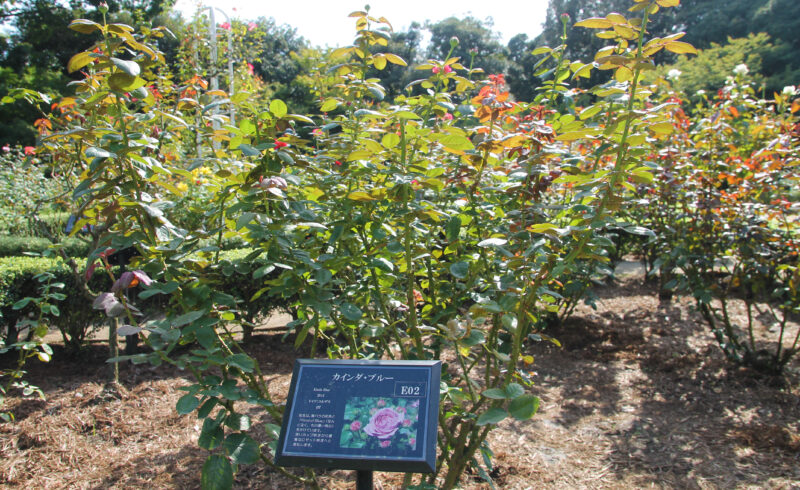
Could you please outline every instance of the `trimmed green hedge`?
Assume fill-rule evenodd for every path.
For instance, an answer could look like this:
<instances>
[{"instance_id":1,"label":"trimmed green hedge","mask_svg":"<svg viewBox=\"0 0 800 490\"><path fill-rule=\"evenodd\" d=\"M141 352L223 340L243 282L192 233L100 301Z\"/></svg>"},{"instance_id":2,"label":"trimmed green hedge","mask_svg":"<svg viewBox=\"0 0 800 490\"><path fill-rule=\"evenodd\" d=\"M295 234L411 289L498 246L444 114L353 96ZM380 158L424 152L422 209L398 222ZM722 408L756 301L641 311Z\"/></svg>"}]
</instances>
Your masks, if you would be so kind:
<instances>
[{"instance_id":1,"label":"trimmed green hedge","mask_svg":"<svg viewBox=\"0 0 800 490\"><path fill-rule=\"evenodd\" d=\"M9 333L14 333L16 323L25 315L35 313L32 304L20 310L13 310L13 304L25 297L38 297L42 285L35 277L41 273L50 272L55 276L54 282L64 283L64 287L61 291L67 295L66 300L56 303L60 313L59 317L50 319L52 325L58 327L66 339L69 348L76 350L80 349L90 328L107 321L102 311L92 309L91 301L83 296L70 269L60 258L30 257L0 257L0 326L6 327ZM286 300L281 297L285 286L287 291L293 290L290 284L285 284L289 279L281 279L280 268L266 274L263 268L269 264L262 258L250 259L251 249L236 249L220 252L220 265L214 269L208 269L204 280L215 284L218 291L223 291L234 298L241 313L246 320L252 322L260 315L268 313L277 307L285 306ZM111 285L108 277L99 271L93 275L90 286L95 292L108 291ZM144 311L157 308L164 299L163 295L155 295L146 300L136 299L136 306ZM267 283L272 280L274 287L254 301L250 299ZM122 271L114 271L117 276Z\"/></svg>"},{"instance_id":2,"label":"trimmed green hedge","mask_svg":"<svg viewBox=\"0 0 800 490\"><path fill-rule=\"evenodd\" d=\"M51 248L52 244L49 239L29 236L0 236L0 257L5 257L20 256L26 253L35 253L39 254ZM61 243L67 256L74 257L87 257L90 252L90 244L77 238L65 238Z\"/></svg>"},{"instance_id":3,"label":"trimmed green hedge","mask_svg":"<svg viewBox=\"0 0 800 490\"><path fill-rule=\"evenodd\" d=\"M32 304L19 310L13 310L13 304L26 297L40 297L42 284L35 276L49 271L54 277L51 283L61 283L65 286L57 291L66 294L66 299L56 303L61 315L57 317L49 317L48 321L62 332L68 347L73 350L80 350L90 327L106 320L101 312L92 309L91 301L82 295L72 272L66 263L61 258L35 257L0 257L0 324L6 328L8 338L13 338L16 334L16 324L25 315L35 315L39 313ZM102 290L110 288L110 279L102 274L95 274L90 285L95 290Z\"/></svg>"},{"instance_id":4,"label":"trimmed green hedge","mask_svg":"<svg viewBox=\"0 0 800 490\"><path fill-rule=\"evenodd\" d=\"M67 223L69 219L70 213L66 212L59 212L57 213L43 214L39 216L39 221L38 225L45 228L50 235L54 237L60 237L64 236ZM0 229L0 234L23 236L46 237L47 235L38 227L33 225L30 220L24 217L20 217L10 222L2 229Z\"/></svg>"}]
</instances>

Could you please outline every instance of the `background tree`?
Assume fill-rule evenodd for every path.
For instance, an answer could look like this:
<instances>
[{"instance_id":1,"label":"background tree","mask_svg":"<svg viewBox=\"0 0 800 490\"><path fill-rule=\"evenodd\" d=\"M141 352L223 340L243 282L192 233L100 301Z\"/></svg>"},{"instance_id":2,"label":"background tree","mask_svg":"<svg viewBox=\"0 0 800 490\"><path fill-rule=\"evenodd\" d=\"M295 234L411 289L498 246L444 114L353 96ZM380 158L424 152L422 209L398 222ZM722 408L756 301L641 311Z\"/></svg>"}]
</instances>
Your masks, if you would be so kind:
<instances>
[{"instance_id":1,"label":"background tree","mask_svg":"<svg viewBox=\"0 0 800 490\"><path fill-rule=\"evenodd\" d=\"M79 17L100 20L96 7L101 1L95 0L85 2L74 0L68 3L57 2L53 0L24 0L13 2L3 2L0 11L11 28L11 34L0 43L0 97L7 95L12 88L29 88L55 97L72 92L66 85L80 74L69 75L66 70L67 63L75 52L87 49L92 44L89 38L65 27L74 19ZM168 12L175 0L111 0L109 4L109 15L114 21L137 25L150 24L162 25L166 22L181 23L180 17L169 17ZM32 123L46 107L37 108L25 102L19 101L0 105L0 143L34 145L36 133ZM164 39L165 48L174 44L174 40Z\"/></svg>"},{"instance_id":2,"label":"background tree","mask_svg":"<svg viewBox=\"0 0 800 490\"><path fill-rule=\"evenodd\" d=\"M430 58L443 59L451 50L450 39L455 36L459 39L459 43L454 50L452 56L460 58L463 65L468 68L474 53L474 68L482 68L487 74L496 73L504 73L508 63L506 48L500 43L500 35L491 29L493 24L490 18L484 21L469 17L462 19L451 17L435 23L427 23L426 28L431 32L431 40L427 53Z\"/></svg>"}]
</instances>

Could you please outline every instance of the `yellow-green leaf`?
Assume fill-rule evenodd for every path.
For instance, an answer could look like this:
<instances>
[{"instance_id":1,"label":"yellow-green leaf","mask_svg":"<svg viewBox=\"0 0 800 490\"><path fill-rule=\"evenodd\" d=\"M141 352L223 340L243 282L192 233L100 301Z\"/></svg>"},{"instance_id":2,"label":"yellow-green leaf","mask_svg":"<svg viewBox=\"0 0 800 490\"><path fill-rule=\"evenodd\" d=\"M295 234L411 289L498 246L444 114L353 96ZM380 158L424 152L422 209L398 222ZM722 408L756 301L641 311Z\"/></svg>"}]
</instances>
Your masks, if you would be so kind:
<instances>
[{"instance_id":1,"label":"yellow-green leaf","mask_svg":"<svg viewBox=\"0 0 800 490\"><path fill-rule=\"evenodd\" d=\"M389 53L387 53L383 56L390 62L397 65L403 66L407 66L407 64L405 60L399 56Z\"/></svg>"},{"instance_id":2,"label":"yellow-green leaf","mask_svg":"<svg viewBox=\"0 0 800 490\"><path fill-rule=\"evenodd\" d=\"M362 202L375 200L375 198L369 194L365 192L361 191L354 191L347 195L348 199Z\"/></svg>"},{"instance_id":3,"label":"yellow-green leaf","mask_svg":"<svg viewBox=\"0 0 800 490\"><path fill-rule=\"evenodd\" d=\"M72 73L84 67L93 61L94 59L89 51L85 51L76 54L70 59L67 65L68 72Z\"/></svg>"},{"instance_id":4,"label":"yellow-green leaf","mask_svg":"<svg viewBox=\"0 0 800 490\"><path fill-rule=\"evenodd\" d=\"M377 54L373 56L373 66L378 70L382 70L386 67L387 61L387 60L384 56L380 54Z\"/></svg>"},{"instance_id":5,"label":"yellow-green leaf","mask_svg":"<svg viewBox=\"0 0 800 490\"><path fill-rule=\"evenodd\" d=\"M665 48L669 51L680 54L696 54L699 52L690 44L685 42L679 41L674 41L666 44Z\"/></svg>"},{"instance_id":6,"label":"yellow-green leaf","mask_svg":"<svg viewBox=\"0 0 800 490\"><path fill-rule=\"evenodd\" d=\"M624 82L633 79L633 73L630 69L625 66L621 66L616 69L615 75L615 79L620 82Z\"/></svg>"},{"instance_id":7,"label":"yellow-green leaf","mask_svg":"<svg viewBox=\"0 0 800 490\"><path fill-rule=\"evenodd\" d=\"M333 98L328 98L330 99L325 100L319 109L323 112L329 112L335 109L339 104L337 100Z\"/></svg>"},{"instance_id":8,"label":"yellow-green leaf","mask_svg":"<svg viewBox=\"0 0 800 490\"><path fill-rule=\"evenodd\" d=\"M362 143L371 153L376 154L381 152L383 148L382 147L379 143L373 140L365 139L366 140L362 140Z\"/></svg>"},{"instance_id":9,"label":"yellow-green leaf","mask_svg":"<svg viewBox=\"0 0 800 490\"><path fill-rule=\"evenodd\" d=\"M656 2L659 6L664 7L675 7L680 5L680 0L656 0Z\"/></svg>"},{"instance_id":10,"label":"yellow-green leaf","mask_svg":"<svg viewBox=\"0 0 800 490\"><path fill-rule=\"evenodd\" d=\"M347 158L347 161L351 161L367 159L373 154L368 150L357 150L350 153Z\"/></svg>"},{"instance_id":11,"label":"yellow-green leaf","mask_svg":"<svg viewBox=\"0 0 800 490\"><path fill-rule=\"evenodd\" d=\"M270 102L269 108L271 113L277 118L281 118L287 115L288 109L286 105L281 99L275 99Z\"/></svg>"},{"instance_id":12,"label":"yellow-green leaf","mask_svg":"<svg viewBox=\"0 0 800 490\"><path fill-rule=\"evenodd\" d=\"M390 149L396 146L400 141L400 137L395 133L386 133L382 138L381 143L385 148Z\"/></svg>"},{"instance_id":13,"label":"yellow-green leaf","mask_svg":"<svg viewBox=\"0 0 800 490\"><path fill-rule=\"evenodd\" d=\"M649 129L654 132L660 134L669 134L673 132L674 128L672 124L668 122L663 122L661 123L657 123L649 126Z\"/></svg>"},{"instance_id":14,"label":"yellow-green leaf","mask_svg":"<svg viewBox=\"0 0 800 490\"><path fill-rule=\"evenodd\" d=\"M611 13L606 16L606 18L610 21L616 23L627 24L627 19L622 15L618 13Z\"/></svg>"},{"instance_id":15,"label":"yellow-green leaf","mask_svg":"<svg viewBox=\"0 0 800 490\"><path fill-rule=\"evenodd\" d=\"M613 23L605 18L590 18L578 22L574 25L577 27L581 27L601 29L606 29L612 27Z\"/></svg>"},{"instance_id":16,"label":"yellow-green leaf","mask_svg":"<svg viewBox=\"0 0 800 490\"><path fill-rule=\"evenodd\" d=\"M579 115L581 120L587 119L595 115L600 112L604 107L600 105L592 105L582 110Z\"/></svg>"},{"instance_id":17,"label":"yellow-green leaf","mask_svg":"<svg viewBox=\"0 0 800 490\"><path fill-rule=\"evenodd\" d=\"M72 30L85 34L89 34L97 30L102 30L101 25L97 23L87 19L76 19L71 22L68 26Z\"/></svg>"}]
</instances>

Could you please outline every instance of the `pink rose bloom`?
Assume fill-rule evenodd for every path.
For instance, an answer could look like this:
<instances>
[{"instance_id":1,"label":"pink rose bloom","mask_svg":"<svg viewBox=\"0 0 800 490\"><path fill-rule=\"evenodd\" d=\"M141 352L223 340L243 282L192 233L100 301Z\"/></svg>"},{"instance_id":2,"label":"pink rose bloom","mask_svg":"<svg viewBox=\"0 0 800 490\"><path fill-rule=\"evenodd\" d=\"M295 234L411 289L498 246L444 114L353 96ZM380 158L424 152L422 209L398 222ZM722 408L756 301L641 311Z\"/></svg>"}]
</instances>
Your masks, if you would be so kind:
<instances>
[{"instance_id":1,"label":"pink rose bloom","mask_svg":"<svg viewBox=\"0 0 800 490\"><path fill-rule=\"evenodd\" d=\"M376 405L378 406L376 407L384 407L386 405L386 401L382 399L379 399Z\"/></svg>"},{"instance_id":2,"label":"pink rose bloom","mask_svg":"<svg viewBox=\"0 0 800 490\"><path fill-rule=\"evenodd\" d=\"M432 71L433 74L438 74L440 72L440 68L438 66L434 66L431 71Z\"/></svg>"},{"instance_id":3,"label":"pink rose bloom","mask_svg":"<svg viewBox=\"0 0 800 490\"><path fill-rule=\"evenodd\" d=\"M380 443L380 444L382 448L386 448L390 446L391 442L390 440L385 440Z\"/></svg>"},{"instance_id":4,"label":"pink rose bloom","mask_svg":"<svg viewBox=\"0 0 800 490\"><path fill-rule=\"evenodd\" d=\"M220 25L220 28L227 30L229 30L231 29L231 25L229 22L225 22Z\"/></svg>"},{"instance_id":5,"label":"pink rose bloom","mask_svg":"<svg viewBox=\"0 0 800 490\"><path fill-rule=\"evenodd\" d=\"M255 28L256 30L257 25L256 23L251 21L251 22L248 23L248 31L253 31Z\"/></svg>"},{"instance_id":6,"label":"pink rose bloom","mask_svg":"<svg viewBox=\"0 0 800 490\"><path fill-rule=\"evenodd\" d=\"M399 413L404 414L406 413L406 408L402 406L399 406L395 408Z\"/></svg>"},{"instance_id":7,"label":"pink rose bloom","mask_svg":"<svg viewBox=\"0 0 800 490\"><path fill-rule=\"evenodd\" d=\"M448 120L453 120L453 115L450 113L446 113L443 117L443 119Z\"/></svg>"},{"instance_id":8,"label":"pink rose bloom","mask_svg":"<svg viewBox=\"0 0 800 490\"><path fill-rule=\"evenodd\" d=\"M400 426L404 418L403 415L391 408L382 408L373 414L369 422L363 430L369 435L381 439L388 439L392 437Z\"/></svg>"},{"instance_id":9,"label":"pink rose bloom","mask_svg":"<svg viewBox=\"0 0 800 490\"><path fill-rule=\"evenodd\" d=\"M248 73L251 75L255 74L254 73L254 65L248 62L247 65L248 69Z\"/></svg>"},{"instance_id":10,"label":"pink rose bloom","mask_svg":"<svg viewBox=\"0 0 800 490\"><path fill-rule=\"evenodd\" d=\"M352 432L356 432L360 430L361 426L362 425L360 421L353 421L350 425L350 429Z\"/></svg>"},{"instance_id":11,"label":"pink rose bloom","mask_svg":"<svg viewBox=\"0 0 800 490\"><path fill-rule=\"evenodd\" d=\"M3 146L2 149L5 152L10 152L11 150L10 146L7 144Z\"/></svg>"},{"instance_id":12,"label":"pink rose bloom","mask_svg":"<svg viewBox=\"0 0 800 490\"><path fill-rule=\"evenodd\" d=\"M454 70L448 65L444 67L444 73L450 73Z\"/></svg>"},{"instance_id":13,"label":"pink rose bloom","mask_svg":"<svg viewBox=\"0 0 800 490\"><path fill-rule=\"evenodd\" d=\"M404 427L408 427L412 425L412 421L409 419L404 419L402 423L402 424Z\"/></svg>"},{"instance_id":14,"label":"pink rose bloom","mask_svg":"<svg viewBox=\"0 0 800 490\"><path fill-rule=\"evenodd\" d=\"M412 402L410 406L413 408L415 408L419 407L420 402L418 401L420 400L416 400Z\"/></svg>"},{"instance_id":15,"label":"pink rose bloom","mask_svg":"<svg viewBox=\"0 0 800 490\"><path fill-rule=\"evenodd\" d=\"M410 447L414 448L416 445L416 439L412 437L413 438L409 438L408 442Z\"/></svg>"}]
</instances>

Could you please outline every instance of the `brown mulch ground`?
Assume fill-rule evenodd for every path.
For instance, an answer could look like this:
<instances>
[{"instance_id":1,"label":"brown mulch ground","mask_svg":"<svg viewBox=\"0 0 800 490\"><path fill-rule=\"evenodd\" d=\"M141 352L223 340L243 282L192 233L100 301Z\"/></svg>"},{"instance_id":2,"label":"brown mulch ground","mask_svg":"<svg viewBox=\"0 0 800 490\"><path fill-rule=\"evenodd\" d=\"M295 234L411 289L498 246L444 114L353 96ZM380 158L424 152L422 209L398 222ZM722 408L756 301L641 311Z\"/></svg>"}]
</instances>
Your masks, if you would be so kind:
<instances>
[{"instance_id":1,"label":"brown mulch ground","mask_svg":"<svg viewBox=\"0 0 800 490\"><path fill-rule=\"evenodd\" d=\"M529 353L535 356L535 393L543 399L539 413L528 423L505 421L489 438L495 454L495 488L800 488L800 383L797 360L786 377L769 377L727 364L688 300L680 298L667 305L659 305L651 288L630 277L615 285L598 288L598 310L582 305L566 325L551 333L563 343L562 349L545 342L532 346ZM11 488L199 488L199 470L207 454L196 446L200 425L194 416L178 416L173 407L192 377L171 367L123 366L121 390L105 390L105 351L99 345L82 359L70 360L56 354L49 366L32 363L28 380L44 389L47 401L9 399L18 421L0 426L0 486ZM275 331L262 331L247 348L259 361L274 391L285 397L295 354ZM236 488L295 488L297 484L261 466L248 466L237 473ZM322 488L354 488L352 472L334 471L321 474ZM377 473L376 488L398 488L399 474ZM463 488L485 488L478 478L466 474ZM250 409L254 422L268 421L259 411Z\"/></svg>"}]
</instances>

